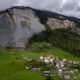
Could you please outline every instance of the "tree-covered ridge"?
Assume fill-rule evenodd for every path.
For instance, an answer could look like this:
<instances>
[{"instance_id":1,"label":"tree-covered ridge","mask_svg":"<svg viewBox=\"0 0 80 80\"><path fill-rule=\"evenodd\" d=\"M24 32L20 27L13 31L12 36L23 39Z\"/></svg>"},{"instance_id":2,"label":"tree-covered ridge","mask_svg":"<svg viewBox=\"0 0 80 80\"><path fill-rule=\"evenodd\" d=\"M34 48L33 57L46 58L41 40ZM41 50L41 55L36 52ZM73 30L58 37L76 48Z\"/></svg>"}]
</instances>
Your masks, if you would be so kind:
<instances>
[{"instance_id":1,"label":"tree-covered ridge","mask_svg":"<svg viewBox=\"0 0 80 80\"><path fill-rule=\"evenodd\" d=\"M36 14L39 18L41 23L45 25L49 17L51 18L55 18L61 20L67 20L75 22L77 28L78 27L80 26L80 19L76 18L71 16L72 17L68 16L67 16L54 12L44 10L32 9L33 10L34 10Z\"/></svg>"},{"instance_id":2,"label":"tree-covered ridge","mask_svg":"<svg viewBox=\"0 0 80 80\"><path fill-rule=\"evenodd\" d=\"M34 36L30 38L29 42L30 44L36 42L45 42L49 43L54 47L60 48L73 54L79 57L80 57L80 36L72 32L68 29L57 29L53 30L47 30L42 32L38 34L32 35Z\"/></svg>"}]
</instances>

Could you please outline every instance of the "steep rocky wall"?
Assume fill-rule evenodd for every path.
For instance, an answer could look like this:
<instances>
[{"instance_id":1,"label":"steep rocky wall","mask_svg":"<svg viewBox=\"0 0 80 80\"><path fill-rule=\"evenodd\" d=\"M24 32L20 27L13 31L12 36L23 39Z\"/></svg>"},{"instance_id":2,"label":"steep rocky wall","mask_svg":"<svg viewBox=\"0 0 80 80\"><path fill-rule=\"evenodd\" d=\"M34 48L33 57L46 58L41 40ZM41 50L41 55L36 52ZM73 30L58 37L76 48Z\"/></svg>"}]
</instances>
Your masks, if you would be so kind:
<instances>
[{"instance_id":1,"label":"steep rocky wall","mask_svg":"<svg viewBox=\"0 0 80 80\"><path fill-rule=\"evenodd\" d=\"M8 13L4 13L0 15L0 46L3 47L7 45L12 44L13 38L13 32L12 28L13 26L12 22L13 22L10 17Z\"/></svg>"},{"instance_id":2,"label":"steep rocky wall","mask_svg":"<svg viewBox=\"0 0 80 80\"><path fill-rule=\"evenodd\" d=\"M25 43L27 43L29 38L33 35L33 34L38 33L42 31L46 30L46 29L45 25L49 26L48 27L52 29L61 28L66 28L64 29L70 28L76 33L80 35L80 28L78 27L76 27L76 23L78 20L70 18L67 18L63 16L58 16L60 15L48 12L40 11L40 10L36 12L36 10L29 8L21 8L17 7L19 8L11 8L5 11L0 13L0 46L3 47L11 46L12 47L19 47L23 48L25 47ZM44 24L40 22L47 22L46 23L46 24L44 23Z\"/></svg>"},{"instance_id":3,"label":"steep rocky wall","mask_svg":"<svg viewBox=\"0 0 80 80\"><path fill-rule=\"evenodd\" d=\"M52 18L48 18L47 23L45 24L47 24L49 28L54 29L59 28L63 28L67 29L68 28L72 28L76 27L76 25L73 21L62 19Z\"/></svg>"},{"instance_id":4,"label":"steep rocky wall","mask_svg":"<svg viewBox=\"0 0 80 80\"><path fill-rule=\"evenodd\" d=\"M45 28L39 21L38 17L36 17L34 11L33 11L29 9L24 10L26 9L22 10L24 9L13 9L8 13L4 13L0 15L0 43L1 47L10 46L19 47L23 47L24 49L25 45L25 44L27 41L34 33L38 33L44 30L45 30Z\"/></svg>"}]
</instances>

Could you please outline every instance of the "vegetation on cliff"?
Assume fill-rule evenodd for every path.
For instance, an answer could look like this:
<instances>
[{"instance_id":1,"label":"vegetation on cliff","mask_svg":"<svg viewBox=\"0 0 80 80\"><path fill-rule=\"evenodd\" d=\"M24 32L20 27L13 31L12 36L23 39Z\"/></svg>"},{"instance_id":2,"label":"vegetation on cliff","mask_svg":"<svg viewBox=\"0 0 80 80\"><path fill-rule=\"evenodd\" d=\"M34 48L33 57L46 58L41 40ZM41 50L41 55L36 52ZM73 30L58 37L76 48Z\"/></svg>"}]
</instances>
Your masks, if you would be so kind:
<instances>
[{"instance_id":1,"label":"vegetation on cliff","mask_svg":"<svg viewBox=\"0 0 80 80\"><path fill-rule=\"evenodd\" d=\"M52 45L52 47L56 47L62 49L71 53L79 57L80 57L80 36L72 32L68 29L56 29L54 30L47 30L42 32L38 34L32 35L34 36L30 38L29 43L31 44L35 42L46 42Z\"/></svg>"}]
</instances>

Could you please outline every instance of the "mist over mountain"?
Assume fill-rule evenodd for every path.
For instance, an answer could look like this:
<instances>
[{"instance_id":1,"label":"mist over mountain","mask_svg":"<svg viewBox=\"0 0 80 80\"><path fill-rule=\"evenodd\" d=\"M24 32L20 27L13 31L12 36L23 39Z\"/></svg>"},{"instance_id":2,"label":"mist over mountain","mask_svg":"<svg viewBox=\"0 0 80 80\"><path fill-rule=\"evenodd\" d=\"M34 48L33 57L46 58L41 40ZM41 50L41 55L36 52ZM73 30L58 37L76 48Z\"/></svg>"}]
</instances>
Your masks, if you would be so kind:
<instances>
[{"instance_id":1,"label":"mist over mountain","mask_svg":"<svg viewBox=\"0 0 80 80\"><path fill-rule=\"evenodd\" d=\"M60 13L68 16L73 16L79 18L80 18L80 13L79 15L80 11L80 0L0 0L0 11L3 10L4 10L13 6L22 6L29 7L27 6L32 7L36 9L47 10Z\"/></svg>"},{"instance_id":2,"label":"mist over mountain","mask_svg":"<svg viewBox=\"0 0 80 80\"><path fill-rule=\"evenodd\" d=\"M33 34L38 33L42 31L46 30L45 24L46 25L50 28L53 29L59 28L63 28L68 29L66 28L71 28L71 30L77 34L80 34L80 27L79 29L80 20L76 18L72 17L68 17L63 15L61 15L57 13L46 11L42 10L38 10L27 7L12 7L14 8L10 8L5 11L1 12L0 15L0 45L4 47L5 46L10 46L8 45L12 46L11 45L15 47L25 47L25 42L29 41L28 40Z\"/></svg>"},{"instance_id":3,"label":"mist over mountain","mask_svg":"<svg viewBox=\"0 0 80 80\"><path fill-rule=\"evenodd\" d=\"M0 0L0 80L75 80L80 80L80 0Z\"/></svg>"}]
</instances>

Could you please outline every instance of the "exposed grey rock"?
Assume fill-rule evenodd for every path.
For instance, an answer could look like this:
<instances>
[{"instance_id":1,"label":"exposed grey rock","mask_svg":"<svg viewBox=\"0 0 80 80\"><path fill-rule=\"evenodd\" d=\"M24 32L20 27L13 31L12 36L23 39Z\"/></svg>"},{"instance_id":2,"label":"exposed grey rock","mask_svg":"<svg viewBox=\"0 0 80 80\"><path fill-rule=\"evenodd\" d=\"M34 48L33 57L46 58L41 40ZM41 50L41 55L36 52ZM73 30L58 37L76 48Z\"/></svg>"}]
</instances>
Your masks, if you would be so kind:
<instances>
[{"instance_id":1,"label":"exposed grey rock","mask_svg":"<svg viewBox=\"0 0 80 80\"><path fill-rule=\"evenodd\" d=\"M16 47L25 48L25 44L29 41L28 40L33 34L38 33L42 31L46 30L46 29L45 25L46 25L52 29L61 28L66 28L64 29L71 28L71 32L72 31L80 35L80 28L75 26L77 26L77 22L78 24L80 21L77 21L80 19L75 20L75 18L69 18L68 16L68 18L64 16L61 16L57 14L51 13L50 15L50 13L45 11L44 13L44 11L40 13L37 10L29 8L24 8L18 7L20 8L13 7L15 8L11 8L5 11L0 13L0 46L3 47L11 46L12 47ZM46 24L41 23L41 22L44 18L46 14L47 20L43 21L46 22Z\"/></svg>"},{"instance_id":2,"label":"exposed grey rock","mask_svg":"<svg viewBox=\"0 0 80 80\"><path fill-rule=\"evenodd\" d=\"M35 12L29 9L24 10L26 9L12 9L10 12L10 14L6 12L0 15L0 45L3 47L9 46L20 47L25 47L25 44L28 40L33 34L38 33L44 30L45 30L45 29L44 25L41 24L38 18L38 17L35 16Z\"/></svg>"}]
</instances>

